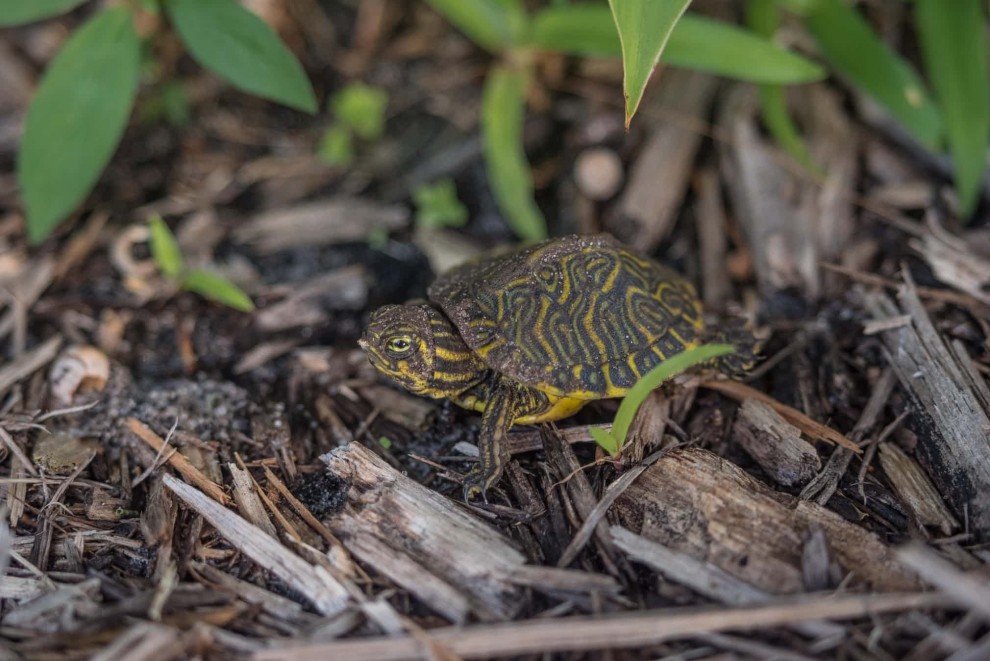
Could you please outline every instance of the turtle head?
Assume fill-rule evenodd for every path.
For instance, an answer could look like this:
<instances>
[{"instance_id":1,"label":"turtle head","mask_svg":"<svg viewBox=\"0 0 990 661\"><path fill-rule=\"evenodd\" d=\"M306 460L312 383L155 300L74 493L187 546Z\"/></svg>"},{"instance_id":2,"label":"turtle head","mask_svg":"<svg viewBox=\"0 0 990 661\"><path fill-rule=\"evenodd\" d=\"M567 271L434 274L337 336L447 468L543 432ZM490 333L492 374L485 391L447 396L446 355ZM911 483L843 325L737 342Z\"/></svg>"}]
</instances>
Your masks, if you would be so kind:
<instances>
[{"instance_id":1,"label":"turtle head","mask_svg":"<svg viewBox=\"0 0 990 661\"><path fill-rule=\"evenodd\" d=\"M481 360L469 349L449 319L430 304L385 305L373 313L359 345L368 353L370 361L377 370L413 393L438 398L454 396L473 386L482 378L485 367Z\"/></svg>"}]
</instances>

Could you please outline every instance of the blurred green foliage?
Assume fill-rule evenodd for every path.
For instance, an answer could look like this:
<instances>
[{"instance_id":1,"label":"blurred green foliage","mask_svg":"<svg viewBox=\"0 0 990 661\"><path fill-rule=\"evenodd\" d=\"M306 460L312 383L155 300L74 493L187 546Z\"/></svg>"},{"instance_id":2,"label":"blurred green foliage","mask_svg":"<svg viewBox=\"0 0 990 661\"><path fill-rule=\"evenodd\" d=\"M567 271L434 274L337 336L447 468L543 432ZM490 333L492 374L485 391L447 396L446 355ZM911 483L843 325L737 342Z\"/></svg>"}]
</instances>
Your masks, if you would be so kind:
<instances>
[{"instance_id":1,"label":"blurred green foliage","mask_svg":"<svg viewBox=\"0 0 990 661\"><path fill-rule=\"evenodd\" d=\"M98 9L69 38L45 71L27 114L18 160L18 180L25 209L29 241L39 243L85 199L116 150L132 112L141 70L141 41L134 26L136 12L159 9L157 0L144 0L140 3ZM172 24L188 51L200 64L241 90L311 113L316 109L316 97L298 61L265 23L234 0L160 0ZM0 3L0 25L16 25L55 16L83 4L83 0L10 0ZM145 116L162 116L179 125L185 121L189 112L182 90L166 81Z\"/></svg>"},{"instance_id":2,"label":"blurred green foliage","mask_svg":"<svg viewBox=\"0 0 990 661\"><path fill-rule=\"evenodd\" d=\"M329 108L334 117L334 121L324 134L318 149L318 155L326 164L342 167L350 166L354 159L354 136L366 140L375 140L383 136L385 125L385 113L388 102L388 96L384 90L361 83L350 83L332 96L329 102Z\"/></svg>"},{"instance_id":3,"label":"blurred green foliage","mask_svg":"<svg viewBox=\"0 0 990 661\"><path fill-rule=\"evenodd\" d=\"M532 174L524 154L523 133L527 88L533 77L534 53L542 51L624 58L627 123L633 115L658 58L675 65L751 80L782 83L800 83L821 79L825 72L813 63L749 31L706 18L683 13L689 0L610 0L609 5L557 2L528 14L521 0L426 0L430 5L473 41L500 58L488 74L483 95L481 119L487 173L495 199L516 235L528 241L547 237L546 222L534 198Z\"/></svg>"},{"instance_id":4,"label":"blurred green foliage","mask_svg":"<svg viewBox=\"0 0 990 661\"><path fill-rule=\"evenodd\" d=\"M465 225L468 219L468 211L458 198L455 183L451 178L444 178L433 183L420 186L413 191L413 198L416 209L415 221L418 227L432 229L451 227L461 227Z\"/></svg>"}]
</instances>

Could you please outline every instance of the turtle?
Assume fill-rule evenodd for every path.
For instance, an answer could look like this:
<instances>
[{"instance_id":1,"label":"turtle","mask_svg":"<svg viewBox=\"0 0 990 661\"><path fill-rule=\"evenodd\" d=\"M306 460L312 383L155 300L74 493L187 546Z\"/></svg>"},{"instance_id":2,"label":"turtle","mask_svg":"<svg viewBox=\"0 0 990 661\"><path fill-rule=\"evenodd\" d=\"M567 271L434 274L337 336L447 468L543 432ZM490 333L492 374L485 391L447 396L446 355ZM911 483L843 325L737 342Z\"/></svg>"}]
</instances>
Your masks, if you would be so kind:
<instances>
[{"instance_id":1,"label":"turtle","mask_svg":"<svg viewBox=\"0 0 990 661\"><path fill-rule=\"evenodd\" d=\"M514 424L535 424L570 417L590 401L622 396L646 373L672 355L710 340L729 341L738 348L714 367L719 371L740 372L750 365L755 346L750 335L705 327L701 303L692 284L672 270L623 246L609 234L563 236L506 253L487 255L459 266L438 277L427 290L428 300L380 307L372 313L359 344L379 372L414 394L449 399L461 407L482 413L478 462L464 480L464 498L485 494L498 480L507 461L506 434Z\"/></svg>"}]
</instances>

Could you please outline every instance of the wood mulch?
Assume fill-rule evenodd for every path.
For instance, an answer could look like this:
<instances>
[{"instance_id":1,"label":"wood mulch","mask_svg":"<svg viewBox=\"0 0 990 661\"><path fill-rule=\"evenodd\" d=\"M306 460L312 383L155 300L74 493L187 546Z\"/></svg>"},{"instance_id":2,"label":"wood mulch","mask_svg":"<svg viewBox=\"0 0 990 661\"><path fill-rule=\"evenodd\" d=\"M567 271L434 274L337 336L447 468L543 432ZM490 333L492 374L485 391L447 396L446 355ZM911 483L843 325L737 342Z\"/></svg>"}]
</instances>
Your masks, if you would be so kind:
<instances>
[{"instance_id":1,"label":"wood mulch","mask_svg":"<svg viewBox=\"0 0 990 661\"><path fill-rule=\"evenodd\" d=\"M328 119L307 119L231 91L183 60L178 71L193 98L194 121L182 129L136 122L86 208L41 249L25 246L12 165L30 84L7 86L0 119L0 659L243 659L568 658L976 660L990 658L990 312L987 204L968 228L956 220L947 167L908 144L896 127L836 80L792 90L792 108L822 177L805 174L763 132L754 88L684 71L662 71L628 134L623 131L619 64L545 58L526 133L539 194L554 234L605 230L675 266L695 281L712 316L746 316L765 340L762 363L742 382L684 377L646 400L619 461L601 456L587 429L610 421L617 403L599 402L569 421L511 432L513 460L488 502L462 502L459 484L477 452L478 417L441 402L423 400L381 384L354 342L372 308L421 296L434 273L484 247L511 239L485 184L476 119L486 58L419 3L319 3L267 3L287 42L300 51L322 97L355 78L389 91L387 137L362 149L353 168L328 168L313 155ZM192 265L211 264L252 294L260 309L247 316L175 291L148 260L146 218L165 214ZM473 219L462 231L417 228L408 199L416 185L453 176ZM56 22L0 34L0 80L31 80L64 27ZM614 191L598 185L619 166Z\"/></svg>"}]
</instances>

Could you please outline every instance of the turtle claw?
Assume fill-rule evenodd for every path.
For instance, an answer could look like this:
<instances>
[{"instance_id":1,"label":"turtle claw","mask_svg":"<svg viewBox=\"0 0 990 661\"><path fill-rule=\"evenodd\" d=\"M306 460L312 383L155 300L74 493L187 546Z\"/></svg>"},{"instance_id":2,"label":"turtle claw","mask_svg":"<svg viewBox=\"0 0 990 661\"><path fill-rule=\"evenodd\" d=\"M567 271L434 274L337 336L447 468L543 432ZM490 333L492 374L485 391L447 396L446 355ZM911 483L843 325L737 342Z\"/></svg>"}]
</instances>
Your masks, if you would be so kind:
<instances>
[{"instance_id":1,"label":"turtle claw","mask_svg":"<svg viewBox=\"0 0 990 661\"><path fill-rule=\"evenodd\" d=\"M465 476L463 486L463 497L466 502L470 502L474 497L478 497L487 504L487 492L494 484L497 479L498 475L486 475L480 468L480 466L476 466Z\"/></svg>"}]
</instances>

